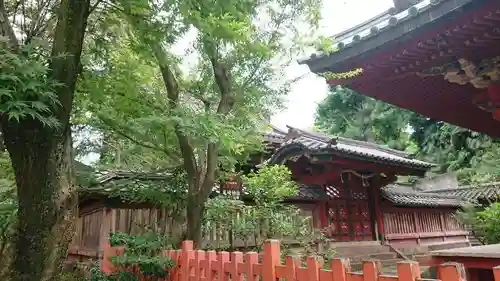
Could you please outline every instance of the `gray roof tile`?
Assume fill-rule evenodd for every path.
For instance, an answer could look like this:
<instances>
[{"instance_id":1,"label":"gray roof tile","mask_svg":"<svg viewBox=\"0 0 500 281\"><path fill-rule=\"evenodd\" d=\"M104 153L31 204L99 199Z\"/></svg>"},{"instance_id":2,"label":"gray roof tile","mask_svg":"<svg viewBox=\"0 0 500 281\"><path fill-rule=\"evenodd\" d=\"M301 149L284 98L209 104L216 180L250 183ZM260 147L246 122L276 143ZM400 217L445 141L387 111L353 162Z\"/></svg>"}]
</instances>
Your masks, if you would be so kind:
<instances>
[{"instance_id":1,"label":"gray roof tile","mask_svg":"<svg viewBox=\"0 0 500 281\"><path fill-rule=\"evenodd\" d=\"M440 194L427 192L427 193L410 190L405 191L397 186L389 186L382 189L382 197L386 199L395 205L412 206L437 207L460 207L467 202L463 200L460 197L451 195L444 194Z\"/></svg>"},{"instance_id":2,"label":"gray roof tile","mask_svg":"<svg viewBox=\"0 0 500 281\"><path fill-rule=\"evenodd\" d=\"M493 202L500 200L500 182L493 182L495 183L490 183L473 186L463 186L456 188L450 188L433 190L432 193L434 193L452 196L456 196L472 202L476 202L479 200L489 200Z\"/></svg>"},{"instance_id":3,"label":"gray roof tile","mask_svg":"<svg viewBox=\"0 0 500 281\"><path fill-rule=\"evenodd\" d=\"M344 138L331 136L314 132L309 132L291 127L289 127L289 132L281 146L282 148L293 144L297 144L310 151L316 151L329 149L343 153L385 161L394 163L405 164L412 166L426 168L430 168L433 164L425 162L419 160L411 159L407 153L382 146L372 143L360 141Z\"/></svg>"},{"instance_id":4,"label":"gray roof tile","mask_svg":"<svg viewBox=\"0 0 500 281\"><path fill-rule=\"evenodd\" d=\"M340 34L335 38L338 50L334 54L341 53L342 50L350 48L368 40L387 33L391 30L395 29L403 24L409 24L404 28L404 33L417 28L426 23L434 21L474 1L474 0L424 0L392 16L389 12L379 15L371 20L363 23L358 26ZM327 57L333 54L328 54L319 51L306 58L298 60L299 64L309 64L311 60L315 60ZM419 19L416 24L411 22L412 19Z\"/></svg>"}]
</instances>

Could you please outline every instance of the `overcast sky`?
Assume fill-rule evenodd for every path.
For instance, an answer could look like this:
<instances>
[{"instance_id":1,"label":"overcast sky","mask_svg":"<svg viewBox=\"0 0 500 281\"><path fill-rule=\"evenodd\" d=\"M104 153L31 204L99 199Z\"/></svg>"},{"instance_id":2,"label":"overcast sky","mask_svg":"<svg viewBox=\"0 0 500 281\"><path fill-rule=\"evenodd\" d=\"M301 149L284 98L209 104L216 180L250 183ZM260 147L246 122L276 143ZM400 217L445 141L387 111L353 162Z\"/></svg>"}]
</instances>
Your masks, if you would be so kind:
<instances>
[{"instance_id":1,"label":"overcast sky","mask_svg":"<svg viewBox=\"0 0 500 281\"><path fill-rule=\"evenodd\" d=\"M307 74L303 79L293 85L291 92L288 94L287 109L274 116L271 120L272 124L280 128L285 129L286 125L290 125L294 127L305 129L312 127L314 120L314 114L317 103L324 99L328 93L328 89L325 80L311 73L307 66L294 63L287 71L287 76L291 79ZM322 20L320 34L326 36L332 36L371 18L387 10L393 6L393 0L324 0L324 6L322 10Z\"/></svg>"}]
</instances>

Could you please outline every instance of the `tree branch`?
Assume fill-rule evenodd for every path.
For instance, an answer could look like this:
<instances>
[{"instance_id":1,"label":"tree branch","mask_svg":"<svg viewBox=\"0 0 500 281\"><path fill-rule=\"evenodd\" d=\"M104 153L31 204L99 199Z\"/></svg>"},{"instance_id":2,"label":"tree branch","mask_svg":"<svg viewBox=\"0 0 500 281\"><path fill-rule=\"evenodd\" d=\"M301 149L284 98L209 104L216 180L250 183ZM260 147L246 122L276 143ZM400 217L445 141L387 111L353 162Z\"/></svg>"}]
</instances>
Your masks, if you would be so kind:
<instances>
[{"instance_id":1,"label":"tree branch","mask_svg":"<svg viewBox=\"0 0 500 281\"><path fill-rule=\"evenodd\" d=\"M95 11L99 4L100 4L104 1L102 0L97 0L90 8L89 13L93 13Z\"/></svg>"},{"instance_id":2,"label":"tree branch","mask_svg":"<svg viewBox=\"0 0 500 281\"><path fill-rule=\"evenodd\" d=\"M219 89L220 94L220 98L217 110L217 114L223 116L227 115L233 107L235 102L234 94L232 88L229 70L227 68L223 63L219 62L215 56L211 56L210 59L212 66L216 83ZM219 147L219 143L209 143L207 147L207 154L206 159L207 167L202 186L202 193L203 199L207 197L212 189L215 180L215 175L218 165Z\"/></svg>"},{"instance_id":3,"label":"tree branch","mask_svg":"<svg viewBox=\"0 0 500 281\"><path fill-rule=\"evenodd\" d=\"M171 110L174 110L178 106L179 96L179 86L174 74L171 69L166 53L162 46L158 44L158 45L152 47L156 58L157 59L167 93ZM174 129L175 133L178 139L181 152L185 168L189 178L188 180L198 182L198 169L193 148L188 138L182 130L179 124L175 124Z\"/></svg>"},{"instance_id":4,"label":"tree branch","mask_svg":"<svg viewBox=\"0 0 500 281\"><path fill-rule=\"evenodd\" d=\"M54 34L54 38L49 69L51 70L51 76L57 81L65 86L58 88L58 97L61 105L56 115L64 127L69 121L77 78L78 68L80 64L81 55L85 31L89 14L90 0L67 0L60 2L58 14L58 19Z\"/></svg>"},{"instance_id":5,"label":"tree branch","mask_svg":"<svg viewBox=\"0 0 500 281\"><path fill-rule=\"evenodd\" d=\"M178 156L174 154L169 150L168 151L167 146L163 147L163 148L159 146L143 141L138 140L135 138L129 135L125 132L115 127L112 123L108 121L104 118L99 118L105 125L112 129L113 132L137 145L150 149L164 153L164 154L172 160L178 160L179 158Z\"/></svg>"},{"instance_id":6,"label":"tree branch","mask_svg":"<svg viewBox=\"0 0 500 281\"><path fill-rule=\"evenodd\" d=\"M12 27L12 26L9 21L7 12L5 6L5 2L4 0L0 0L0 35L4 36L8 39L9 47L13 49L14 51L18 51L19 49L19 43Z\"/></svg>"}]
</instances>

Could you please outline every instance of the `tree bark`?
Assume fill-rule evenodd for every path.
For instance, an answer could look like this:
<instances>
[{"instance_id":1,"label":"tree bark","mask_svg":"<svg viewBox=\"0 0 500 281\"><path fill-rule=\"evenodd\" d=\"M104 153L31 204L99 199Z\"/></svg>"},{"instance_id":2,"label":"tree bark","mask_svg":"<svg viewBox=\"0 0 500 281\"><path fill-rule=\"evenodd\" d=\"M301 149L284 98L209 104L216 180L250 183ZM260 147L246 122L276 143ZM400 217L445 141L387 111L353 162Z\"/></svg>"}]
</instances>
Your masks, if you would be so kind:
<instances>
[{"instance_id":1,"label":"tree bark","mask_svg":"<svg viewBox=\"0 0 500 281\"><path fill-rule=\"evenodd\" d=\"M69 126L61 133L55 134L33 121L26 121L19 123L10 123L4 127L6 146L9 152L15 173L19 206L18 215L17 235L15 245L15 258L11 269L13 281L55 280L59 272L61 261L66 257L67 247L74 235L74 219L77 214L77 198L73 182L71 146L71 138Z\"/></svg>"},{"instance_id":2,"label":"tree bark","mask_svg":"<svg viewBox=\"0 0 500 281\"><path fill-rule=\"evenodd\" d=\"M61 267L61 262L66 256L68 246L74 235L74 219L76 215L78 200L74 183L71 133L69 120L71 112L76 81L79 67L84 35L89 14L90 0L61 0L57 14L57 23L54 34L51 59L49 59L50 76L61 84L56 91L60 105L53 113L60 123L58 127L50 128L33 119L28 118L18 121L8 118L7 113L0 116L1 127L5 144L10 156L15 174L19 207L17 233L15 244L15 255L11 270L11 281L34 281L57 280ZM7 32L10 28L5 20L2 0L0 0L0 17L3 33L9 36L13 50L19 49L14 35Z\"/></svg>"},{"instance_id":3,"label":"tree bark","mask_svg":"<svg viewBox=\"0 0 500 281\"><path fill-rule=\"evenodd\" d=\"M204 212L204 206L205 200L202 200L199 196L193 195L188 195L187 209L188 213L187 220L187 239L194 241L196 248L200 248L202 241L202 223Z\"/></svg>"}]
</instances>

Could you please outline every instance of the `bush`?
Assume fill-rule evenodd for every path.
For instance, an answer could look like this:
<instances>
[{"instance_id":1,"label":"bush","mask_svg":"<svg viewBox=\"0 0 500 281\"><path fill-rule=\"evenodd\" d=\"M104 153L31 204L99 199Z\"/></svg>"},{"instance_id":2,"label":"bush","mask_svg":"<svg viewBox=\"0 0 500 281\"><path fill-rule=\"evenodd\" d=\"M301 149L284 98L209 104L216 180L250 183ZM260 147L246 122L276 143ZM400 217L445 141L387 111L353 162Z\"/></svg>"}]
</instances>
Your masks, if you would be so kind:
<instances>
[{"instance_id":1,"label":"bush","mask_svg":"<svg viewBox=\"0 0 500 281\"><path fill-rule=\"evenodd\" d=\"M489 244L493 244L500 243L500 203L494 203L482 211L477 212L476 217L477 221L475 226L480 230L485 242Z\"/></svg>"},{"instance_id":2,"label":"bush","mask_svg":"<svg viewBox=\"0 0 500 281\"><path fill-rule=\"evenodd\" d=\"M155 233L150 232L139 236L130 235L125 233L111 233L110 240L111 246L124 246L124 254L112 257L111 262L116 266L118 270L112 274L108 276L101 272L99 268L92 268L89 281L138 281L142 280L139 274L145 277L150 281L155 281L167 279L169 269L175 267L175 262L161 253L166 249L171 248L168 239Z\"/></svg>"}]
</instances>

